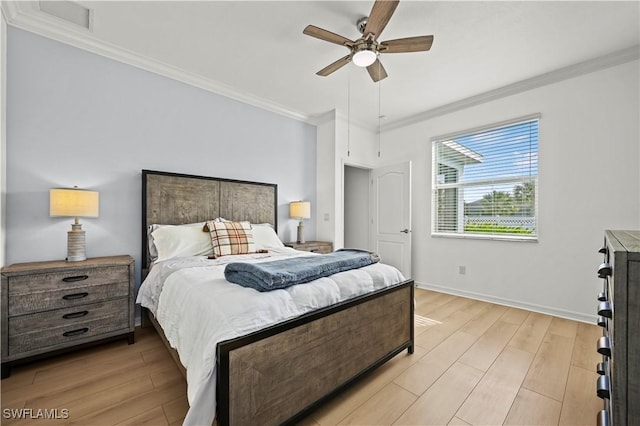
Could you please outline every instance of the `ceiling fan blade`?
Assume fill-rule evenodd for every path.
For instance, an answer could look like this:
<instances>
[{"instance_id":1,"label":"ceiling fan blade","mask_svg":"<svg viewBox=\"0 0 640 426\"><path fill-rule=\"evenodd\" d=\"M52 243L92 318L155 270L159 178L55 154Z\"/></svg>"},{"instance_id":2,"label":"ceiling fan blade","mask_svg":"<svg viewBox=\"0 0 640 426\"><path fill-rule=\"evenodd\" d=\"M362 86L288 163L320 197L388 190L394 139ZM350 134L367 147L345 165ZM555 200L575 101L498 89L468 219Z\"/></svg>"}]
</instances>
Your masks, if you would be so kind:
<instances>
[{"instance_id":1,"label":"ceiling fan blade","mask_svg":"<svg viewBox=\"0 0 640 426\"><path fill-rule=\"evenodd\" d=\"M386 26L398 5L399 0L387 1L389 0L376 0L367 21L363 35L366 36L370 33L374 34L372 39L376 40L380 35Z\"/></svg>"},{"instance_id":2,"label":"ceiling fan blade","mask_svg":"<svg viewBox=\"0 0 640 426\"><path fill-rule=\"evenodd\" d=\"M320 76L327 76L336 71L351 61L351 54L348 55L338 60L319 71L316 74Z\"/></svg>"},{"instance_id":3,"label":"ceiling fan blade","mask_svg":"<svg viewBox=\"0 0 640 426\"><path fill-rule=\"evenodd\" d=\"M329 31L312 25L308 25L303 31L304 34L326 41L337 44L342 45L349 47L353 46L354 41Z\"/></svg>"},{"instance_id":4,"label":"ceiling fan blade","mask_svg":"<svg viewBox=\"0 0 640 426\"><path fill-rule=\"evenodd\" d=\"M381 42L379 46L379 52L384 53L399 53L410 52L427 51L431 48L433 41L433 34L428 36L421 36L398 39Z\"/></svg>"},{"instance_id":5,"label":"ceiling fan blade","mask_svg":"<svg viewBox=\"0 0 640 426\"><path fill-rule=\"evenodd\" d=\"M377 82L387 77L388 76L385 69L384 68L378 58L373 64L372 64L367 67L367 72L368 70L369 74L374 82Z\"/></svg>"}]
</instances>

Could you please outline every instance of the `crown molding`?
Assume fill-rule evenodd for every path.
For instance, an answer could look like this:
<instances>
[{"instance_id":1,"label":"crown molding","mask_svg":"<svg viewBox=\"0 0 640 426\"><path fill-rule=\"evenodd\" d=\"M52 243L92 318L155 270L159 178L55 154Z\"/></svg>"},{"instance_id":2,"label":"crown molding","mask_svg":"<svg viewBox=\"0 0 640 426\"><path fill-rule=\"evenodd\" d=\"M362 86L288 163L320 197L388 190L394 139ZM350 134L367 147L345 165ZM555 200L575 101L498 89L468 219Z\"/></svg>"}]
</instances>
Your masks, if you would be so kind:
<instances>
[{"instance_id":1,"label":"crown molding","mask_svg":"<svg viewBox=\"0 0 640 426\"><path fill-rule=\"evenodd\" d=\"M7 24L90 52L111 59L157 74L188 84L249 105L297 120L313 124L311 117L268 100L248 93L243 93L228 85L217 82L199 75L151 58L143 56L115 45L101 41L92 36L90 32L85 29L78 29L65 25L61 20L38 13L28 13L23 10L25 4L33 2L9 1L2 1L2 12L6 18Z\"/></svg>"},{"instance_id":2,"label":"crown molding","mask_svg":"<svg viewBox=\"0 0 640 426\"><path fill-rule=\"evenodd\" d=\"M8 23L15 18L18 12L17 5L17 1L2 1L0 5L0 9L3 15L6 22Z\"/></svg>"},{"instance_id":3,"label":"crown molding","mask_svg":"<svg viewBox=\"0 0 640 426\"><path fill-rule=\"evenodd\" d=\"M311 116L308 122L312 124L317 126L325 124L329 122L341 121L347 123L348 125L358 127L366 131L372 131L371 126L367 125L367 123L349 116L349 115L338 109L333 109L324 113ZM377 129L375 131L377 134Z\"/></svg>"},{"instance_id":4,"label":"crown molding","mask_svg":"<svg viewBox=\"0 0 640 426\"><path fill-rule=\"evenodd\" d=\"M555 83L636 60L640 59L640 44L634 46L556 70L493 90L429 110L398 120L389 123L381 127L381 131L387 131L407 126L484 103Z\"/></svg>"}]
</instances>

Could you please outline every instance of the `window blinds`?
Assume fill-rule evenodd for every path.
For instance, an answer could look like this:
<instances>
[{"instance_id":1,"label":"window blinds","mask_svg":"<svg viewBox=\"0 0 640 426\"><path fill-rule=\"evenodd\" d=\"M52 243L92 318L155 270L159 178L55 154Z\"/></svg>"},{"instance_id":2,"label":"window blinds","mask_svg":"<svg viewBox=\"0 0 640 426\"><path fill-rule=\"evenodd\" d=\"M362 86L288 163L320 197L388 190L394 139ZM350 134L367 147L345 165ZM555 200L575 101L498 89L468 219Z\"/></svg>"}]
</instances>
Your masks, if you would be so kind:
<instances>
[{"instance_id":1,"label":"window blinds","mask_svg":"<svg viewBox=\"0 0 640 426\"><path fill-rule=\"evenodd\" d=\"M511 238L515 236L528 239L537 237L538 124L539 118L535 117L432 140L433 158L433 233L447 235L474 235Z\"/></svg>"}]
</instances>

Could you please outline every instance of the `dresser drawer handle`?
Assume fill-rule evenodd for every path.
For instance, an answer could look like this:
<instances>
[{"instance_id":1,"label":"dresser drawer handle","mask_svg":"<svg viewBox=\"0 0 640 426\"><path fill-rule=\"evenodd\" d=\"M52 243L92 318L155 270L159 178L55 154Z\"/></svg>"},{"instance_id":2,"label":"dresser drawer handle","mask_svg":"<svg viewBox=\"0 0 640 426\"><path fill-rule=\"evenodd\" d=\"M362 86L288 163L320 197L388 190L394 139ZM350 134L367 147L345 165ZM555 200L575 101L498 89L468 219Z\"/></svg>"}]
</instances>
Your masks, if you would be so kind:
<instances>
[{"instance_id":1,"label":"dresser drawer handle","mask_svg":"<svg viewBox=\"0 0 640 426\"><path fill-rule=\"evenodd\" d=\"M597 418L597 426L608 426L610 425L609 420L609 415L607 410L602 410L598 413Z\"/></svg>"},{"instance_id":2,"label":"dresser drawer handle","mask_svg":"<svg viewBox=\"0 0 640 426\"><path fill-rule=\"evenodd\" d=\"M66 300L71 300L80 299L86 297L90 293L86 292L80 292L82 293L78 293L70 294L62 296L63 299Z\"/></svg>"},{"instance_id":3,"label":"dresser drawer handle","mask_svg":"<svg viewBox=\"0 0 640 426\"><path fill-rule=\"evenodd\" d=\"M613 314L611 303L607 301L603 301L598 304L598 310L597 314L601 316L611 319Z\"/></svg>"},{"instance_id":4,"label":"dresser drawer handle","mask_svg":"<svg viewBox=\"0 0 640 426\"><path fill-rule=\"evenodd\" d=\"M601 327L606 328L607 324L607 320L606 318L602 316L598 316L597 321L597 325Z\"/></svg>"},{"instance_id":5,"label":"dresser drawer handle","mask_svg":"<svg viewBox=\"0 0 640 426\"><path fill-rule=\"evenodd\" d=\"M611 347L610 340L607 336L603 336L598 339L597 346L597 352L608 357L611 357Z\"/></svg>"},{"instance_id":6,"label":"dresser drawer handle","mask_svg":"<svg viewBox=\"0 0 640 426\"><path fill-rule=\"evenodd\" d=\"M83 317L87 315L88 315L89 311L88 311L84 310L86 311L81 311L77 312L69 313L62 316L63 319L71 319Z\"/></svg>"},{"instance_id":7,"label":"dresser drawer handle","mask_svg":"<svg viewBox=\"0 0 640 426\"><path fill-rule=\"evenodd\" d=\"M62 279L65 282L73 282L82 281L87 279L90 277L87 275L78 275L80 276L76 276L66 277Z\"/></svg>"},{"instance_id":8,"label":"dresser drawer handle","mask_svg":"<svg viewBox=\"0 0 640 426\"><path fill-rule=\"evenodd\" d=\"M600 375L604 375L606 374L607 362L601 362L597 364L596 372Z\"/></svg>"},{"instance_id":9,"label":"dresser drawer handle","mask_svg":"<svg viewBox=\"0 0 640 426\"><path fill-rule=\"evenodd\" d=\"M600 301L606 301L607 299L606 293L603 291L598 294L597 300Z\"/></svg>"},{"instance_id":10,"label":"dresser drawer handle","mask_svg":"<svg viewBox=\"0 0 640 426\"><path fill-rule=\"evenodd\" d=\"M606 277L611 275L612 273L612 265L609 263L602 263L598 269L598 274L599 278L606 278Z\"/></svg>"},{"instance_id":11,"label":"dresser drawer handle","mask_svg":"<svg viewBox=\"0 0 640 426\"><path fill-rule=\"evenodd\" d=\"M89 331L89 328L85 327L79 329L68 331L63 333L63 336L68 337L70 337L80 335L85 333Z\"/></svg>"},{"instance_id":12,"label":"dresser drawer handle","mask_svg":"<svg viewBox=\"0 0 640 426\"><path fill-rule=\"evenodd\" d=\"M605 375L602 375L598 377L597 382L597 396L603 399L607 398L608 400L610 397L610 384L609 377Z\"/></svg>"},{"instance_id":13,"label":"dresser drawer handle","mask_svg":"<svg viewBox=\"0 0 640 426\"><path fill-rule=\"evenodd\" d=\"M607 248L608 247L605 246L601 247L598 251L599 253L606 254L607 252Z\"/></svg>"}]
</instances>

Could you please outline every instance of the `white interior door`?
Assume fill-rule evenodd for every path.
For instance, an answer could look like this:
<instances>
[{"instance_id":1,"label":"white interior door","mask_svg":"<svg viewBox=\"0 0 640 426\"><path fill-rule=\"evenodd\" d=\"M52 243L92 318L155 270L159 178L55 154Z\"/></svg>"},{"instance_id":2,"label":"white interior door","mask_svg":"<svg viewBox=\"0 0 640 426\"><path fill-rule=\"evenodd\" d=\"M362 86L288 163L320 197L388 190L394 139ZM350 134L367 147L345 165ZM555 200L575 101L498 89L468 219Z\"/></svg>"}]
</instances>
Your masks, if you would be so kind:
<instances>
[{"instance_id":1,"label":"white interior door","mask_svg":"<svg viewBox=\"0 0 640 426\"><path fill-rule=\"evenodd\" d=\"M396 267L408 278L411 277L411 161L371 170L371 178L371 241L375 250L381 257L381 261Z\"/></svg>"}]
</instances>

